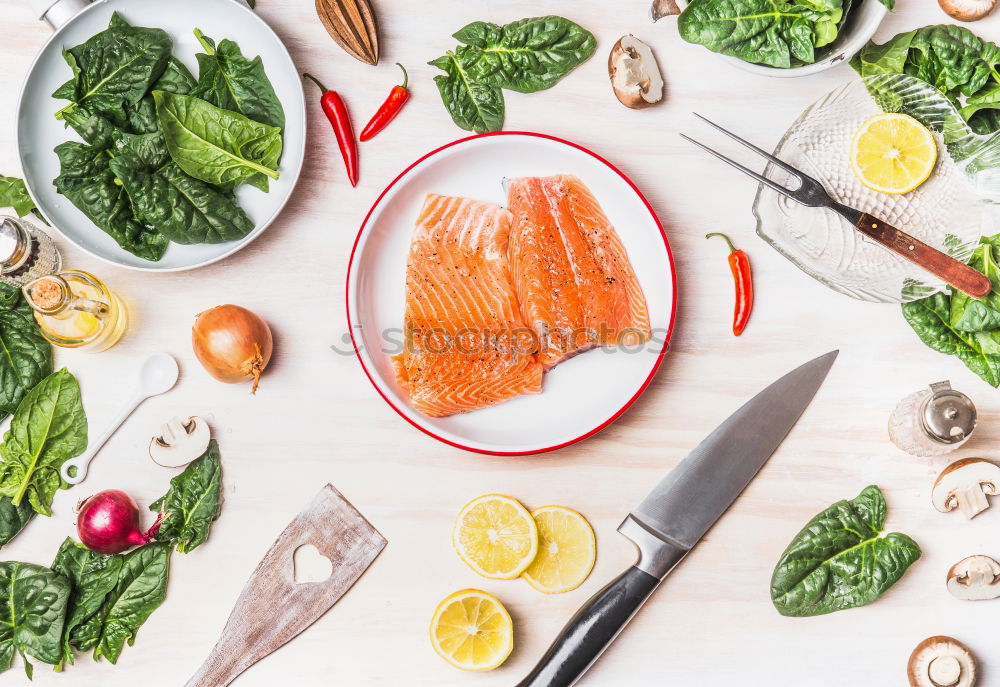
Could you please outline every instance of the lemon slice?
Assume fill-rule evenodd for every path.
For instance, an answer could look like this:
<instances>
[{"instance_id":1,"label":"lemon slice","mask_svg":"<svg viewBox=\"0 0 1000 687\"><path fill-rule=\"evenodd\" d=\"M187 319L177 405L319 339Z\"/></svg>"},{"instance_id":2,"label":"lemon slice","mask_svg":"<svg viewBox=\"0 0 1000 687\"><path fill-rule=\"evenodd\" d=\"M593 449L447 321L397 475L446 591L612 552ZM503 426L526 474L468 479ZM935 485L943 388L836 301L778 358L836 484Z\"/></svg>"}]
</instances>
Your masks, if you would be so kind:
<instances>
[{"instance_id":1,"label":"lemon slice","mask_svg":"<svg viewBox=\"0 0 1000 687\"><path fill-rule=\"evenodd\" d=\"M513 648L513 626L511 617L499 600L486 592L474 589L466 589L451 594L437 606L430 627L430 638L435 651L449 663L461 669L471 671L488 671L500 666L510 654Z\"/></svg>"},{"instance_id":2,"label":"lemon slice","mask_svg":"<svg viewBox=\"0 0 1000 687\"><path fill-rule=\"evenodd\" d=\"M850 152L852 170L864 186L872 190L888 194L903 194L915 189L929 177L934 168L937 158L937 147L932 133L912 116L896 113L886 113L873 116L865 122L854 136Z\"/></svg>"},{"instance_id":3,"label":"lemon slice","mask_svg":"<svg viewBox=\"0 0 1000 687\"><path fill-rule=\"evenodd\" d=\"M596 561L596 541L592 527L582 515L571 509L560 506L545 506L531 512L538 529L539 546L537 556L521 576L536 590L549 594L566 592L577 588L587 579Z\"/></svg>"},{"instance_id":4,"label":"lemon slice","mask_svg":"<svg viewBox=\"0 0 1000 687\"><path fill-rule=\"evenodd\" d=\"M538 547L537 527L530 513L516 500L507 496L492 494L475 499L464 506L457 517L453 531L453 545L459 556L477 573L490 579L513 579L521 575L535 557Z\"/></svg>"}]
</instances>

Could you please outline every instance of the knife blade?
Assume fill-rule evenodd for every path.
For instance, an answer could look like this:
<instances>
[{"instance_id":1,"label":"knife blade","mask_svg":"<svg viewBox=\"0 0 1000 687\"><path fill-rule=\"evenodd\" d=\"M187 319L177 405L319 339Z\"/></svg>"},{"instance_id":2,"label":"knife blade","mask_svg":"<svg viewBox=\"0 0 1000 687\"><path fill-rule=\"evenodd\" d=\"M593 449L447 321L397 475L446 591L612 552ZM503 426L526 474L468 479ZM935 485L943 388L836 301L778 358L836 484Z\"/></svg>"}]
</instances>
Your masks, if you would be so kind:
<instances>
[{"instance_id":1,"label":"knife blade","mask_svg":"<svg viewBox=\"0 0 1000 687\"><path fill-rule=\"evenodd\" d=\"M674 468L625 519L617 530L636 544L640 560L592 597L570 620L530 674L517 687L571 687L611 643L665 577L676 566L732 504L782 442L816 394L839 353L834 350L791 371L752 398L711 433Z\"/></svg>"}]
</instances>

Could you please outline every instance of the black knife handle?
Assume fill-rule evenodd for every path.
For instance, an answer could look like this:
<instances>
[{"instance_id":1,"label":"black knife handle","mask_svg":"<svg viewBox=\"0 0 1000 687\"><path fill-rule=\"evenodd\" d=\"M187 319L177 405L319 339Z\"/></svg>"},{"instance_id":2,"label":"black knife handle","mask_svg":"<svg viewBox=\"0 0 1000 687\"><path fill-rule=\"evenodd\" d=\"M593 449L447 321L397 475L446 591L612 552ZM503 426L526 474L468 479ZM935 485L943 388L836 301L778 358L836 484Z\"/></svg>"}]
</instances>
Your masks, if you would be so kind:
<instances>
[{"instance_id":1,"label":"black knife handle","mask_svg":"<svg viewBox=\"0 0 1000 687\"><path fill-rule=\"evenodd\" d=\"M661 580L637 568L632 566L591 598L570 620L535 668L517 687L569 687L575 683L615 638L659 584Z\"/></svg>"}]
</instances>

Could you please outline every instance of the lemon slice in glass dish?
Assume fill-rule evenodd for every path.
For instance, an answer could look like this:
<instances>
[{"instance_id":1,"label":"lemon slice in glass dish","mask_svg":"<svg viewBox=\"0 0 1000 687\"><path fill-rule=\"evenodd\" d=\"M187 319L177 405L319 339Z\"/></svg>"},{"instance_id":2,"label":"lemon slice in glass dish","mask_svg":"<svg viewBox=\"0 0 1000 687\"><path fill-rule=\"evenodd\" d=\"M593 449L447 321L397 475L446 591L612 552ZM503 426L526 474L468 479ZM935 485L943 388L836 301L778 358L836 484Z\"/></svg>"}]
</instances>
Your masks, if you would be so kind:
<instances>
[{"instance_id":1,"label":"lemon slice in glass dish","mask_svg":"<svg viewBox=\"0 0 1000 687\"><path fill-rule=\"evenodd\" d=\"M513 648L513 624L510 615L497 598L485 592L474 589L466 589L454 593L443 600L436 609L430 627L430 638L435 651L450 664L461 669L471 671L488 671L500 666L510 654Z\"/></svg>"},{"instance_id":2,"label":"lemon slice in glass dish","mask_svg":"<svg viewBox=\"0 0 1000 687\"><path fill-rule=\"evenodd\" d=\"M538 530L538 554L521 576L538 591L549 594L562 593L576 589L588 578L596 561L596 539L592 528L586 519L576 511L560 506L546 506L532 511Z\"/></svg>"},{"instance_id":3,"label":"lemon slice in glass dish","mask_svg":"<svg viewBox=\"0 0 1000 687\"><path fill-rule=\"evenodd\" d=\"M511 497L494 494L488 494L472 500L462 508L456 520L453 531L453 545L460 558L479 574L490 579L513 579L519 577L535 558L538 548L538 533L535 521L524 506Z\"/></svg>"},{"instance_id":4,"label":"lemon slice in glass dish","mask_svg":"<svg viewBox=\"0 0 1000 687\"><path fill-rule=\"evenodd\" d=\"M926 181L934 169L937 159L937 146L931 131L913 117L903 113L883 113L871 117L859 128L852 141L850 155L852 170L865 187L878 192L896 195L910 192Z\"/></svg>"}]
</instances>

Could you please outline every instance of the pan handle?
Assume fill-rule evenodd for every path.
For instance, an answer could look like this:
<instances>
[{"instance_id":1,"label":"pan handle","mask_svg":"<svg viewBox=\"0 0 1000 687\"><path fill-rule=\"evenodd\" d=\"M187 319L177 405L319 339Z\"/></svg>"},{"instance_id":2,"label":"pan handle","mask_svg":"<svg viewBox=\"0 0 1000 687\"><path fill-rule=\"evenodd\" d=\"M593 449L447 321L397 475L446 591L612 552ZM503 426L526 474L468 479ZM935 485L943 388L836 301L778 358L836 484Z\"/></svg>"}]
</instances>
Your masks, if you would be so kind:
<instances>
[{"instance_id":1,"label":"pan handle","mask_svg":"<svg viewBox=\"0 0 1000 687\"><path fill-rule=\"evenodd\" d=\"M74 16L91 4L91 0L31 0L31 6L40 20L43 20L50 25L53 30L58 30Z\"/></svg>"}]
</instances>

